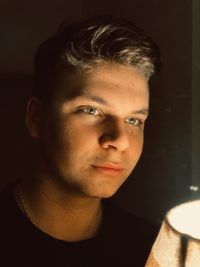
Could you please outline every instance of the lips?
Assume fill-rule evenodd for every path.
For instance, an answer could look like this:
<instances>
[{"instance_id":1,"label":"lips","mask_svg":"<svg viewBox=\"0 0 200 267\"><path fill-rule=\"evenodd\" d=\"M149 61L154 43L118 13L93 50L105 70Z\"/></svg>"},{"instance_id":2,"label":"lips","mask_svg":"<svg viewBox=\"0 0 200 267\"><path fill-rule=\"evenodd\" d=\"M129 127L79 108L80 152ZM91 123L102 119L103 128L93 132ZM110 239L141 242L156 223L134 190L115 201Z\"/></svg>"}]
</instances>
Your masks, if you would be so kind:
<instances>
[{"instance_id":1,"label":"lips","mask_svg":"<svg viewBox=\"0 0 200 267\"><path fill-rule=\"evenodd\" d=\"M93 166L97 171L107 174L118 174L122 172L124 168L122 166L114 164L107 163L105 164L97 165L93 165Z\"/></svg>"}]
</instances>

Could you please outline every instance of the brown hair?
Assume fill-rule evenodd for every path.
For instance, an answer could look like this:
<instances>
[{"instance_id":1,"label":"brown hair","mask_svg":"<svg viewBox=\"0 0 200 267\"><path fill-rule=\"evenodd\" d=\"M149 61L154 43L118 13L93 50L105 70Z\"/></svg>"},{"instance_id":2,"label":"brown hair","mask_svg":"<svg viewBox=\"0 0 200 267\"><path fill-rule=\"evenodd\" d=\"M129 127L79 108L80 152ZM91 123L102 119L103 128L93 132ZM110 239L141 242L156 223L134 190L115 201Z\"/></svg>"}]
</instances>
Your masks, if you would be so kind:
<instances>
[{"instance_id":1,"label":"brown hair","mask_svg":"<svg viewBox=\"0 0 200 267\"><path fill-rule=\"evenodd\" d=\"M62 75L70 74L70 73L89 69L95 65L107 61L114 62L126 65L131 65L140 69L148 79L160 69L160 52L159 48L151 38L141 29L129 21L122 19L107 17L94 17L89 19L68 23L63 23L60 27L56 34L51 37L39 46L34 62L35 78L34 95L45 101L49 98L55 88L56 80Z\"/></svg>"}]
</instances>

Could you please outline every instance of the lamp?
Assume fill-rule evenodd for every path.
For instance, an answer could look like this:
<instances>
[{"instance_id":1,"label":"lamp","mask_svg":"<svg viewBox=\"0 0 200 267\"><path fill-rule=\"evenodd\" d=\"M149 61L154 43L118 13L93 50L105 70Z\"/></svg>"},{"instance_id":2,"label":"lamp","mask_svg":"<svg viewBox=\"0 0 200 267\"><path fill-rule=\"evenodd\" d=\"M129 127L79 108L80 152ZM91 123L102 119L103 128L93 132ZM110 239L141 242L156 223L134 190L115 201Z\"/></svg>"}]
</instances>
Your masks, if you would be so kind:
<instances>
[{"instance_id":1,"label":"lamp","mask_svg":"<svg viewBox=\"0 0 200 267\"><path fill-rule=\"evenodd\" d=\"M195 200L197 201L188 202L180 205L170 210L167 214L161 227L160 231L156 240L153 246L145 267L200 267L200 200Z\"/></svg>"}]
</instances>

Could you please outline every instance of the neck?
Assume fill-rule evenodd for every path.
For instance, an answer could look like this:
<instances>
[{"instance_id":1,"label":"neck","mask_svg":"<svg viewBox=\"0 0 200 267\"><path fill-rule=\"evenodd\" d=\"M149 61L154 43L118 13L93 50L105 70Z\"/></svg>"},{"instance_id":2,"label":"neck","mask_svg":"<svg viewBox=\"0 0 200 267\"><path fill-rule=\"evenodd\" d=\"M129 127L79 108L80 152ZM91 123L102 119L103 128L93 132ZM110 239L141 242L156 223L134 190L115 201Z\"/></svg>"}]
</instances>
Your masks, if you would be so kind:
<instances>
[{"instance_id":1,"label":"neck","mask_svg":"<svg viewBox=\"0 0 200 267\"><path fill-rule=\"evenodd\" d=\"M23 182L20 186L21 193L23 197L24 204L28 213L28 216L35 226L55 238L68 241L78 241L94 237L97 233L101 219L101 215L102 211L101 206L101 202L99 198L93 198L79 195L69 191L64 191L47 180L32 180L28 182Z\"/></svg>"}]
</instances>

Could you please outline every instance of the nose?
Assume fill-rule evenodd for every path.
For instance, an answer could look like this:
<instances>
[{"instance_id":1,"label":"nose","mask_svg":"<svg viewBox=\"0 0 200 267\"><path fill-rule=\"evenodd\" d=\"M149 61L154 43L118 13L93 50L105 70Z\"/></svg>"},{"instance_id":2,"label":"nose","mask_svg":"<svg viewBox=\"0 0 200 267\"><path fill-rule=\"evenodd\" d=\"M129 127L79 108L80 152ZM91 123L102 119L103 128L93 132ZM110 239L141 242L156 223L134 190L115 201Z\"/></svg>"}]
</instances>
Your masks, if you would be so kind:
<instances>
[{"instance_id":1,"label":"nose","mask_svg":"<svg viewBox=\"0 0 200 267\"><path fill-rule=\"evenodd\" d=\"M112 122L110 121L105 127L103 133L100 138L99 141L100 145L105 149L107 149L111 148L122 152L126 150L129 146L130 145L129 136L127 129L125 127L125 123L123 122Z\"/></svg>"}]
</instances>

